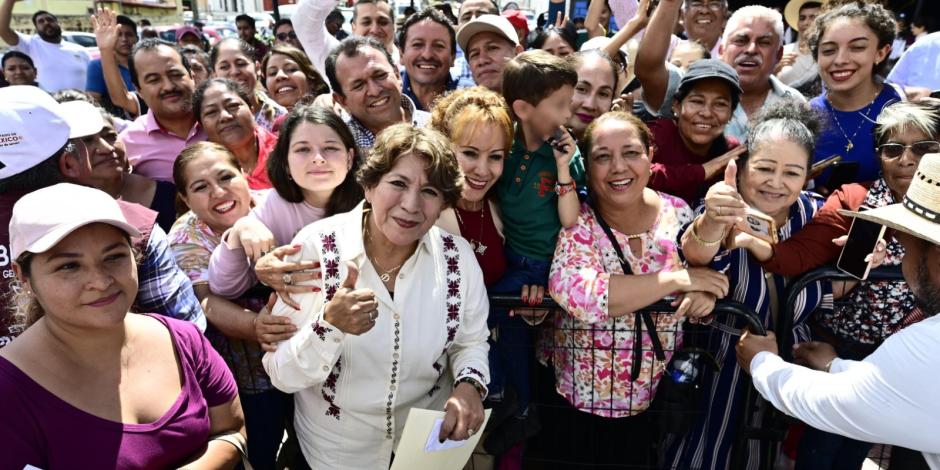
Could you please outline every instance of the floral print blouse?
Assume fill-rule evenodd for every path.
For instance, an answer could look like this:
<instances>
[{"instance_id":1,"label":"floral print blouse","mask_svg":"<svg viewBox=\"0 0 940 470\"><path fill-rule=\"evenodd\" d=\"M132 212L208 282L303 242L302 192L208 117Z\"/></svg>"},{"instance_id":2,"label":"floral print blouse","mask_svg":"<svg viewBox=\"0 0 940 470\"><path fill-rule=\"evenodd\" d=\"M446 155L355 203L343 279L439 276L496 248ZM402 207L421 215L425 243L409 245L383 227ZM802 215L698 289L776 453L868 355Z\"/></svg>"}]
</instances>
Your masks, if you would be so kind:
<instances>
[{"instance_id":1,"label":"floral print blouse","mask_svg":"<svg viewBox=\"0 0 940 470\"><path fill-rule=\"evenodd\" d=\"M635 315L609 317L608 302L610 275L623 273L618 257L610 241L597 221L591 208L584 203L576 226L560 231L549 279L549 292L566 313L554 315L553 344L548 345L556 374L556 390L576 408L600 416L617 418L635 415L649 407L665 365L655 360L652 343L644 327L642 343L642 364L639 377L630 377L633 359ZM649 231L639 236L643 243L643 253L638 257L628 247L628 236L611 228L634 274L645 274L683 269L677 239L680 229L694 218L692 212L684 200L658 192L662 202L658 218ZM681 344L681 329L672 315L653 314L657 331L669 361L672 351Z\"/></svg>"}]
</instances>

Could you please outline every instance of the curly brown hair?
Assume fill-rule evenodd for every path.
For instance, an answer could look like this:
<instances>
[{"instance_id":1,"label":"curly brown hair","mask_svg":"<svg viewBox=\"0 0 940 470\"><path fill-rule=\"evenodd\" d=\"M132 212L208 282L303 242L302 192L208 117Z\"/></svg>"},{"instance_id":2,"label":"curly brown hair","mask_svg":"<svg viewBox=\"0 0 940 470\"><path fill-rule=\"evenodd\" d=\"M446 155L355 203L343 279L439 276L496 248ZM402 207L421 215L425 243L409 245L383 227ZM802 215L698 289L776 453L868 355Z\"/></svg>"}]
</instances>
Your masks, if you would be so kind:
<instances>
[{"instance_id":1,"label":"curly brown hair","mask_svg":"<svg viewBox=\"0 0 940 470\"><path fill-rule=\"evenodd\" d=\"M407 123L401 123L389 127L379 133L367 159L358 171L357 178L361 186L367 190L375 187L384 175L393 169L399 160L410 155L416 156L425 161L428 180L431 186L442 192L446 207L454 207L462 192L463 186L463 177L452 148L451 142L437 130L425 128L419 128Z\"/></svg>"}]
</instances>

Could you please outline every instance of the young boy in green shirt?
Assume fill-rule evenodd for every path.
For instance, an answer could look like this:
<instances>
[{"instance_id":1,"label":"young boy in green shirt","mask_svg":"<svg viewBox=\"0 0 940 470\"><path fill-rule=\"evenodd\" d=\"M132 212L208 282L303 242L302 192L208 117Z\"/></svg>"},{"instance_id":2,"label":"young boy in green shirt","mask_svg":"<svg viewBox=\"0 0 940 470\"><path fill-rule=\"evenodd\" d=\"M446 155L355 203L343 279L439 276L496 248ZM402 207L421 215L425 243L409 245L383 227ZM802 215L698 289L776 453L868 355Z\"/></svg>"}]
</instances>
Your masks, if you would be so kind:
<instances>
[{"instance_id":1,"label":"young boy in green shirt","mask_svg":"<svg viewBox=\"0 0 940 470\"><path fill-rule=\"evenodd\" d=\"M574 139L563 126L570 118L570 105L578 75L567 61L541 50L532 50L520 54L506 64L503 73L503 93L516 125L516 135L502 175L496 186L506 241L507 270L503 278L489 289L491 293L512 294L521 293L523 303L536 305L542 301L559 230L576 224L579 210L578 190L586 187L584 165ZM489 352L493 378L489 388L491 395L500 396L505 383L511 384L517 391L518 405L515 422L510 421L507 433L522 438L538 427L534 424L526 424L530 394L528 382L528 362L532 352L531 329L521 322L519 316L525 316L528 321L545 311L516 309L515 313L495 311L491 314L491 326L499 326L499 337Z\"/></svg>"}]
</instances>

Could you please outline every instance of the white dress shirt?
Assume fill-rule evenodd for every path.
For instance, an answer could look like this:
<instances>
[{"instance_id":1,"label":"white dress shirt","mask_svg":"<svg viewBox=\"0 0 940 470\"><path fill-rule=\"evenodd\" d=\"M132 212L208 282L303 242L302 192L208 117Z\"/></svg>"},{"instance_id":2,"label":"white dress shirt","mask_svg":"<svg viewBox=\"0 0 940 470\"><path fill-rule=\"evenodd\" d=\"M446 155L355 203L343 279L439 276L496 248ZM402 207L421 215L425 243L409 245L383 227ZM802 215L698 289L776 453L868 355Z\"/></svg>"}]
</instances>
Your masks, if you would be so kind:
<instances>
[{"instance_id":1,"label":"white dress shirt","mask_svg":"<svg viewBox=\"0 0 940 470\"><path fill-rule=\"evenodd\" d=\"M296 311L279 300L272 314L288 316L299 329L294 337L277 345L277 352L265 354L263 363L275 387L296 397L295 423L302 450L312 469L386 469L411 407L442 410L456 380L469 376L484 385L489 381L487 336L488 301L481 270L467 241L433 226L419 241L416 251L398 271L393 300L364 251L362 233L363 203L352 211L315 222L300 231L293 241L303 248L289 260L320 260L323 279L304 283L323 290L294 296L302 310ZM323 318L324 305L347 277L346 261L353 261L361 271L355 288L372 288L380 304L375 327L360 336L344 333Z\"/></svg>"},{"instance_id":2,"label":"white dress shirt","mask_svg":"<svg viewBox=\"0 0 940 470\"><path fill-rule=\"evenodd\" d=\"M937 399L940 382L937 365L940 360L940 314L909 327L890 337L873 353L862 361L835 359L828 374L785 362L779 356L766 352L757 353L750 364L753 382L758 391L777 408L817 429L868 442L897 445L923 452L931 469L940 470L940 404Z\"/></svg>"}]
</instances>

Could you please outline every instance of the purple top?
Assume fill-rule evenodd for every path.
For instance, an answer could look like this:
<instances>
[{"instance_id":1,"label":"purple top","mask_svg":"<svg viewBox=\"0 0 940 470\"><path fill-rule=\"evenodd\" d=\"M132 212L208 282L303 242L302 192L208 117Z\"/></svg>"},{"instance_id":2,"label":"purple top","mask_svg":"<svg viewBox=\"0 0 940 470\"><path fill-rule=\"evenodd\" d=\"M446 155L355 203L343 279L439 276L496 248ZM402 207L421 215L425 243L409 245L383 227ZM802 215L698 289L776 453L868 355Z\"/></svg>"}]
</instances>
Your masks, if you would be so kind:
<instances>
[{"instance_id":1,"label":"purple top","mask_svg":"<svg viewBox=\"0 0 940 470\"><path fill-rule=\"evenodd\" d=\"M111 468L132 469L177 467L206 443L210 430L209 408L227 403L238 395L235 381L221 358L193 324L157 315L150 315L166 325L170 332L180 364L182 392L170 409L158 421L148 424L124 424L99 418L70 405L41 386L4 358L0 357L0 412L0 446L4 449L0 458L0 469L21 469L28 464L44 469L73 467L78 463L85 468Z\"/></svg>"}]
</instances>

